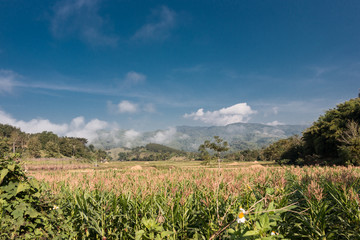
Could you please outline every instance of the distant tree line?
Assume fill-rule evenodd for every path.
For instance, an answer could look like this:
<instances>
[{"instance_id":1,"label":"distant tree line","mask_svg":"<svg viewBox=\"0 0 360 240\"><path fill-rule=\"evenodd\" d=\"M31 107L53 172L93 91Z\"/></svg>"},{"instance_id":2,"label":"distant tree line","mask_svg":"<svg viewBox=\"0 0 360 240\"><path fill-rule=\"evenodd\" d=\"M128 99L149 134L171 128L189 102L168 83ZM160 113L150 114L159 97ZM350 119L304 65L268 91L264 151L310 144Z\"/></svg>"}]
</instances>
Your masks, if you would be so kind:
<instances>
[{"instance_id":1,"label":"distant tree line","mask_svg":"<svg viewBox=\"0 0 360 240\"><path fill-rule=\"evenodd\" d=\"M20 129L10 125L4 124L0 124L0 153L2 158L10 153L19 153L22 157L33 158L39 158L43 157L48 158L52 158L71 157L79 159L97 160L102 161L110 158L105 151L96 148L92 145L87 146L87 139L83 138L67 137L60 137L53 133L52 132L44 131L42 133L30 134L22 132Z\"/></svg>"},{"instance_id":2,"label":"distant tree line","mask_svg":"<svg viewBox=\"0 0 360 240\"><path fill-rule=\"evenodd\" d=\"M224 156L224 159L228 161L260 161L269 160L264 158L264 149L245 149L247 150L236 151L238 152L229 153Z\"/></svg>"},{"instance_id":3,"label":"distant tree line","mask_svg":"<svg viewBox=\"0 0 360 240\"><path fill-rule=\"evenodd\" d=\"M149 143L148 145L142 146L137 147L123 151L118 154L118 160L121 161L161 161L168 160L175 157L183 157L187 159L193 159L196 154L182 151L162 145L161 144Z\"/></svg>"}]
</instances>

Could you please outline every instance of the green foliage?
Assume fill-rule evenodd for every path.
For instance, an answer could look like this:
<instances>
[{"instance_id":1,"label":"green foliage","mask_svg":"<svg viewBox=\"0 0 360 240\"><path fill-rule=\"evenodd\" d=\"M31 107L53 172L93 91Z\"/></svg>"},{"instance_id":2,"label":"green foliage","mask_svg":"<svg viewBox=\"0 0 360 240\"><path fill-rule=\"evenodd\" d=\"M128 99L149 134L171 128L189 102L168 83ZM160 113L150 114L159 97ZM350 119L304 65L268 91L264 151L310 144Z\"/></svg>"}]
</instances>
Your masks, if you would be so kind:
<instances>
[{"instance_id":1,"label":"green foliage","mask_svg":"<svg viewBox=\"0 0 360 240\"><path fill-rule=\"evenodd\" d=\"M136 231L135 236L135 240L141 240L139 239L149 240L156 239L154 240L169 239L170 235L174 235L174 232L170 231L165 231L163 227L159 222L154 219L149 219L143 218L141 221L141 230ZM170 238L173 239L175 238Z\"/></svg>"},{"instance_id":2,"label":"green foliage","mask_svg":"<svg viewBox=\"0 0 360 240\"><path fill-rule=\"evenodd\" d=\"M328 168L313 167L252 170L253 174L244 176L245 170L226 180L221 176L212 182L219 182L217 190L206 188L202 183L204 179L216 178L211 171L182 171L182 175L196 172L196 175L189 175L180 181L169 181L165 179L161 185L148 184L150 188L130 188L126 191L104 190L104 183L118 179L101 178L96 171L93 176L83 175L84 189L74 188L63 184L59 190L57 203L49 198L50 194L44 190L44 185L26 176L13 158L0 160L0 239L173 239L315 239L360 239L360 177L358 168ZM132 179L133 174L129 174L123 179L121 171L119 182L130 181L129 186L135 186L134 181L143 180L147 182L154 172L150 171L143 174L143 178ZM239 184L231 184L240 189L229 188L228 183L240 178ZM95 185L88 183L89 179L95 177L99 180ZM252 187L243 187L244 183L252 183ZM116 175L115 171L111 170L107 176ZM224 177L230 172L224 171ZM121 183L120 190L125 186Z\"/></svg>"},{"instance_id":3,"label":"green foliage","mask_svg":"<svg viewBox=\"0 0 360 240\"><path fill-rule=\"evenodd\" d=\"M5 159L0 157L0 212L1 216L0 223L0 239L36 239L55 238L67 236L70 231L67 226L60 226L59 223L64 220L61 216L61 210L53 209L55 208L50 199L46 197L47 194L41 190L39 184L36 180L28 178L15 160L16 156Z\"/></svg>"},{"instance_id":4,"label":"green foliage","mask_svg":"<svg viewBox=\"0 0 360 240\"><path fill-rule=\"evenodd\" d=\"M119 152L118 155L118 160L121 161L128 161L129 160L128 156L130 155L126 152Z\"/></svg>"},{"instance_id":5,"label":"green foliage","mask_svg":"<svg viewBox=\"0 0 360 240\"><path fill-rule=\"evenodd\" d=\"M4 157L10 153L9 142L7 137L0 137L0 158L3 157Z\"/></svg>"},{"instance_id":6,"label":"green foliage","mask_svg":"<svg viewBox=\"0 0 360 240\"><path fill-rule=\"evenodd\" d=\"M45 145L46 157L53 158L60 157L60 149L58 143L51 141L47 141Z\"/></svg>"},{"instance_id":7,"label":"green foliage","mask_svg":"<svg viewBox=\"0 0 360 240\"><path fill-rule=\"evenodd\" d=\"M349 121L346 128L341 135L340 140L338 140L344 144L338 147L339 155L345 164L346 165L351 165L360 166L360 127L358 123L353 121Z\"/></svg>"},{"instance_id":8,"label":"green foliage","mask_svg":"<svg viewBox=\"0 0 360 240\"><path fill-rule=\"evenodd\" d=\"M215 193L205 189L199 188L187 181L174 185L178 192L171 198L167 196L167 189L160 189L156 192L144 194L138 190L134 194L130 192L118 195L110 192L97 189L91 191L78 189L72 190L65 186L61 189L62 197L60 206L71 221L77 239L183 239L213 239L217 236L221 236L221 239L269 239L284 238L281 234L274 236L270 235L272 231L278 231L278 223L282 220L281 215L294 208L294 206L286 206L285 195L282 202L270 200L276 196L274 189L269 188L262 194L257 191L246 193L244 198L236 196L225 198L221 197L218 203ZM242 206L248 206L248 210L245 215L246 223L238 223L236 219ZM194 192L185 197L188 188L195 188ZM225 191L224 185L220 185L220 191Z\"/></svg>"},{"instance_id":9,"label":"green foliage","mask_svg":"<svg viewBox=\"0 0 360 240\"><path fill-rule=\"evenodd\" d=\"M46 144L51 141L52 142L55 144L57 144L59 141L59 137L55 134L51 132L43 131L42 133L36 134L42 146L42 149L46 149Z\"/></svg>"},{"instance_id":10,"label":"green foliage","mask_svg":"<svg viewBox=\"0 0 360 240\"><path fill-rule=\"evenodd\" d=\"M80 159L99 159L97 160L109 159L109 156L104 156L104 152L96 152L94 145L86 146L88 140L84 138L64 137L59 137L54 133L45 131L41 133L33 134L27 134L20 131L20 129L7 125L0 124L0 150L2 155L5 156L11 152L15 153L19 153L24 156L37 158L44 157L54 158L67 157L72 157Z\"/></svg>"},{"instance_id":11,"label":"green foliage","mask_svg":"<svg viewBox=\"0 0 360 240\"><path fill-rule=\"evenodd\" d=\"M303 134L302 140L296 136L280 140L268 146L264 151L264 157L268 160L274 160L281 164L285 163L289 164L306 165L315 164L330 165L335 164L360 166L360 130L359 126L360 120L360 98L356 99L352 99L339 105L334 109L329 110L322 116L309 128Z\"/></svg>"},{"instance_id":12,"label":"green foliage","mask_svg":"<svg viewBox=\"0 0 360 240\"><path fill-rule=\"evenodd\" d=\"M10 138L13 132L18 132L21 130L17 128L7 124L0 124L0 137L3 137Z\"/></svg>"},{"instance_id":13,"label":"green foliage","mask_svg":"<svg viewBox=\"0 0 360 240\"><path fill-rule=\"evenodd\" d=\"M99 161L103 162L104 161L110 160L109 156L104 150L98 149L95 153L96 160Z\"/></svg>"},{"instance_id":14,"label":"green foliage","mask_svg":"<svg viewBox=\"0 0 360 240\"><path fill-rule=\"evenodd\" d=\"M0 143L3 147L0 146L1 149L6 152L19 153L23 150L23 146L26 139L26 135L17 128L10 125L5 124L0 124L0 142L3 142L1 143ZM8 148L6 150L4 144L8 144Z\"/></svg>"},{"instance_id":15,"label":"green foliage","mask_svg":"<svg viewBox=\"0 0 360 240\"><path fill-rule=\"evenodd\" d=\"M182 153L182 151L162 145L160 144L150 143L145 146L145 148L149 151L155 152L170 153Z\"/></svg>"},{"instance_id":16,"label":"green foliage","mask_svg":"<svg viewBox=\"0 0 360 240\"><path fill-rule=\"evenodd\" d=\"M346 181L331 181L327 176L317 177L316 181L312 176L311 171L308 176L306 174L302 180L293 182L291 188L297 191L292 197L297 199L299 203L298 211L302 214L289 213L284 216L284 222L281 229L291 239L310 239L314 240L321 239L360 239L360 219L359 196L356 195L360 190L359 186L360 178L352 179L351 183Z\"/></svg>"},{"instance_id":17,"label":"green foliage","mask_svg":"<svg viewBox=\"0 0 360 240\"><path fill-rule=\"evenodd\" d=\"M217 159L220 167L220 154L229 150L229 147L227 142L222 139L218 136L214 136L214 141L212 142L208 140L205 140L204 143L199 146L198 150L200 153L200 157L202 157L205 162L209 162L212 159ZM214 153L212 157L210 157L210 153L206 150L208 149Z\"/></svg>"},{"instance_id":18,"label":"green foliage","mask_svg":"<svg viewBox=\"0 0 360 240\"><path fill-rule=\"evenodd\" d=\"M341 137L346 130L348 122L352 121L356 123L360 123L360 98L350 100L338 105L335 109L328 110L325 115L320 117L314 124L303 133L305 152L306 155L319 155L320 158L325 159L337 159L341 157L339 164L345 164L349 161L348 157L348 153L354 150L342 147ZM358 145L354 141L353 146Z\"/></svg>"},{"instance_id":19,"label":"green foliage","mask_svg":"<svg viewBox=\"0 0 360 240\"><path fill-rule=\"evenodd\" d=\"M144 147L136 147L131 149L121 150L123 151L117 153L117 160L122 161L163 161L168 160L174 157L181 157L190 158L190 154L186 152L177 150L163 145L151 143L149 144L148 144Z\"/></svg>"},{"instance_id":20,"label":"green foliage","mask_svg":"<svg viewBox=\"0 0 360 240\"><path fill-rule=\"evenodd\" d=\"M247 149L242 151L226 154L224 157L224 159L231 161L259 161L266 160L268 159L264 159L263 149Z\"/></svg>"},{"instance_id":21,"label":"green foliage","mask_svg":"<svg viewBox=\"0 0 360 240\"><path fill-rule=\"evenodd\" d=\"M39 140L37 136L31 136L27 144L27 148L28 152L31 157L37 158L41 157L41 142Z\"/></svg>"},{"instance_id":22,"label":"green foliage","mask_svg":"<svg viewBox=\"0 0 360 240\"><path fill-rule=\"evenodd\" d=\"M299 136L293 136L291 137L286 139L282 139L270 145L264 149L263 154L264 158L269 161L273 161L274 160L279 163L289 163L294 164L298 163L297 160L302 157L303 157L303 143Z\"/></svg>"}]
</instances>

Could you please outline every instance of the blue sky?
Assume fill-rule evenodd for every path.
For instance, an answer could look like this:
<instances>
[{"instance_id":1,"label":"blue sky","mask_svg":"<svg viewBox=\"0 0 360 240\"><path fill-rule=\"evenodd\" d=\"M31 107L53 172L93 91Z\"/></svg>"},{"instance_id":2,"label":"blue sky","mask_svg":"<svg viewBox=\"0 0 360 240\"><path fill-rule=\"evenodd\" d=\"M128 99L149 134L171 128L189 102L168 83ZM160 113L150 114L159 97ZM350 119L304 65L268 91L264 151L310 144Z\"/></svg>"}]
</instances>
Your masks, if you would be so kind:
<instances>
[{"instance_id":1,"label":"blue sky","mask_svg":"<svg viewBox=\"0 0 360 240\"><path fill-rule=\"evenodd\" d=\"M0 123L12 124L28 132L47 130L64 135L87 136L91 132L101 129L130 129L137 131L164 129L181 125L194 125L198 126L223 125L235 122L253 122L271 124L310 124L328 109L341 102L357 96L360 85L360 1L304 0L300 1L254 0L242 1L220 0L174 0L170 1L106 0L64 0L56 1L0 0Z\"/></svg>"}]
</instances>

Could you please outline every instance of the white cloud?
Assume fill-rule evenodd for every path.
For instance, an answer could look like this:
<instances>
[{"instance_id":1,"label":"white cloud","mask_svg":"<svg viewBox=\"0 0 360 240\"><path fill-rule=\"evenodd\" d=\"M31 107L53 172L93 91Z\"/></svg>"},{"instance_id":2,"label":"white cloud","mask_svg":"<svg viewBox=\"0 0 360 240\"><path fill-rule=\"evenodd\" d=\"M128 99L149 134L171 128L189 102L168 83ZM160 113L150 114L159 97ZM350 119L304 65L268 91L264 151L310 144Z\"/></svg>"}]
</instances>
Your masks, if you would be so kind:
<instances>
[{"instance_id":1,"label":"white cloud","mask_svg":"<svg viewBox=\"0 0 360 240\"><path fill-rule=\"evenodd\" d=\"M57 124L53 123L46 119L33 119L27 122L21 120L16 122L14 125L18 127L23 131L30 133L37 133L45 131L50 131L55 133L59 135L65 135L67 130L68 130L68 125L66 124Z\"/></svg>"},{"instance_id":2,"label":"white cloud","mask_svg":"<svg viewBox=\"0 0 360 240\"><path fill-rule=\"evenodd\" d=\"M206 123L221 126L227 125L233 123L242 122L246 122L250 119L249 115L256 113L256 111L252 110L250 106L247 105L247 103L239 103L232 106L218 110L214 111L206 111L205 113L203 108L201 108L197 111L189 114L184 115L185 118L190 118L194 120L198 120Z\"/></svg>"},{"instance_id":3,"label":"white cloud","mask_svg":"<svg viewBox=\"0 0 360 240\"><path fill-rule=\"evenodd\" d=\"M0 110L0 123L4 124L8 124L19 128L23 131L29 133L36 133L44 131L51 131L55 133L60 135L64 135L68 129L68 128L67 124L55 124L46 119L33 119L27 122L22 120L17 120L10 115L5 112Z\"/></svg>"},{"instance_id":4,"label":"white cloud","mask_svg":"<svg viewBox=\"0 0 360 240\"><path fill-rule=\"evenodd\" d=\"M64 0L57 3L54 8L54 15L51 21L51 30L54 36L59 38L68 36L75 35L82 40L92 45L105 45L116 46L118 38L107 34L104 32L105 22L98 12L100 0Z\"/></svg>"},{"instance_id":5,"label":"white cloud","mask_svg":"<svg viewBox=\"0 0 360 240\"><path fill-rule=\"evenodd\" d=\"M134 71L131 71L127 73L125 79L125 83L128 85L132 85L141 83L145 81L146 80L146 76L145 75Z\"/></svg>"},{"instance_id":6,"label":"white cloud","mask_svg":"<svg viewBox=\"0 0 360 240\"><path fill-rule=\"evenodd\" d=\"M118 111L121 113L134 113L138 111L138 105L134 103L132 103L128 101L124 100L125 101L121 101L118 105Z\"/></svg>"},{"instance_id":7,"label":"white cloud","mask_svg":"<svg viewBox=\"0 0 360 240\"><path fill-rule=\"evenodd\" d=\"M150 113L154 113L156 112L156 108L154 104L150 103L139 104L135 103L125 100L124 100L116 104L115 104L110 101L107 102L107 107L108 111L110 114L129 113L134 113L143 112Z\"/></svg>"},{"instance_id":8,"label":"white cloud","mask_svg":"<svg viewBox=\"0 0 360 240\"><path fill-rule=\"evenodd\" d=\"M124 100L125 101L121 101L118 105L118 109L120 113L134 113L138 111L138 105L134 103Z\"/></svg>"},{"instance_id":9,"label":"white cloud","mask_svg":"<svg viewBox=\"0 0 360 240\"><path fill-rule=\"evenodd\" d=\"M163 144L171 141L175 135L177 131L176 128L172 127L171 126L168 130L160 131L156 133L154 137L149 138L149 142L161 144Z\"/></svg>"},{"instance_id":10,"label":"white cloud","mask_svg":"<svg viewBox=\"0 0 360 240\"><path fill-rule=\"evenodd\" d=\"M176 13L172 10L165 6L161 6L160 8L153 10L152 15L152 17L154 20L144 25L134 34L133 39L145 39L162 40L168 38L170 34L170 30L175 26L176 18Z\"/></svg>"},{"instance_id":11,"label":"white cloud","mask_svg":"<svg viewBox=\"0 0 360 240\"><path fill-rule=\"evenodd\" d=\"M132 129L128 130L127 130L124 135L125 135L125 138L132 140L141 135L141 133L136 131Z\"/></svg>"},{"instance_id":12,"label":"white cloud","mask_svg":"<svg viewBox=\"0 0 360 240\"><path fill-rule=\"evenodd\" d=\"M103 129L107 128L109 125L107 122L96 119L91 120L90 122L86 123L84 117L78 117L74 119L73 119L68 130L65 135L65 136L74 137L80 137L88 139L89 141L90 142L96 138L98 136L97 131Z\"/></svg>"},{"instance_id":13,"label":"white cloud","mask_svg":"<svg viewBox=\"0 0 360 240\"><path fill-rule=\"evenodd\" d=\"M29 121L17 120L10 115L5 112L0 110L0 123L4 124L8 124L19 128L23 131L29 133L39 133L45 131L50 131L60 136L79 137L85 138L91 141L97 137L97 131L106 128L110 125L107 122L96 119L94 119L86 123L84 117L81 116L73 119L70 124L62 123L64 124L59 124L53 123L46 119L33 119Z\"/></svg>"},{"instance_id":14,"label":"white cloud","mask_svg":"<svg viewBox=\"0 0 360 240\"><path fill-rule=\"evenodd\" d=\"M16 120L10 115L5 112L0 110L0 123L5 124L7 124L12 125Z\"/></svg>"},{"instance_id":15,"label":"white cloud","mask_svg":"<svg viewBox=\"0 0 360 240\"><path fill-rule=\"evenodd\" d=\"M11 93L14 87L18 84L15 80L17 74L12 71L8 70L2 70L1 68L0 73L0 94L5 93Z\"/></svg>"}]
</instances>

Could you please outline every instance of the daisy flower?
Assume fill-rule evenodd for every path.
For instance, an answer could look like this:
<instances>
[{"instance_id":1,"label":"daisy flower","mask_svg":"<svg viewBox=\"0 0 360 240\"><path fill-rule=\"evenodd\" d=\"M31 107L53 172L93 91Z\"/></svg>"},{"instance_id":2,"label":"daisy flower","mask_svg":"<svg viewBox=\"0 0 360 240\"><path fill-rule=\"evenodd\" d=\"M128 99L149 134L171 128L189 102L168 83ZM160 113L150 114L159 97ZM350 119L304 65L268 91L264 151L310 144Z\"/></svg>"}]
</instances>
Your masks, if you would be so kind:
<instances>
[{"instance_id":1,"label":"daisy flower","mask_svg":"<svg viewBox=\"0 0 360 240\"><path fill-rule=\"evenodd\" d=\"M239 223L244 223L246 220L245 216L246 212L244 209L240 208L240 212L237 217L237 221L236 219L237 223L241 224Z\"/></svg>"}]
</instances>

